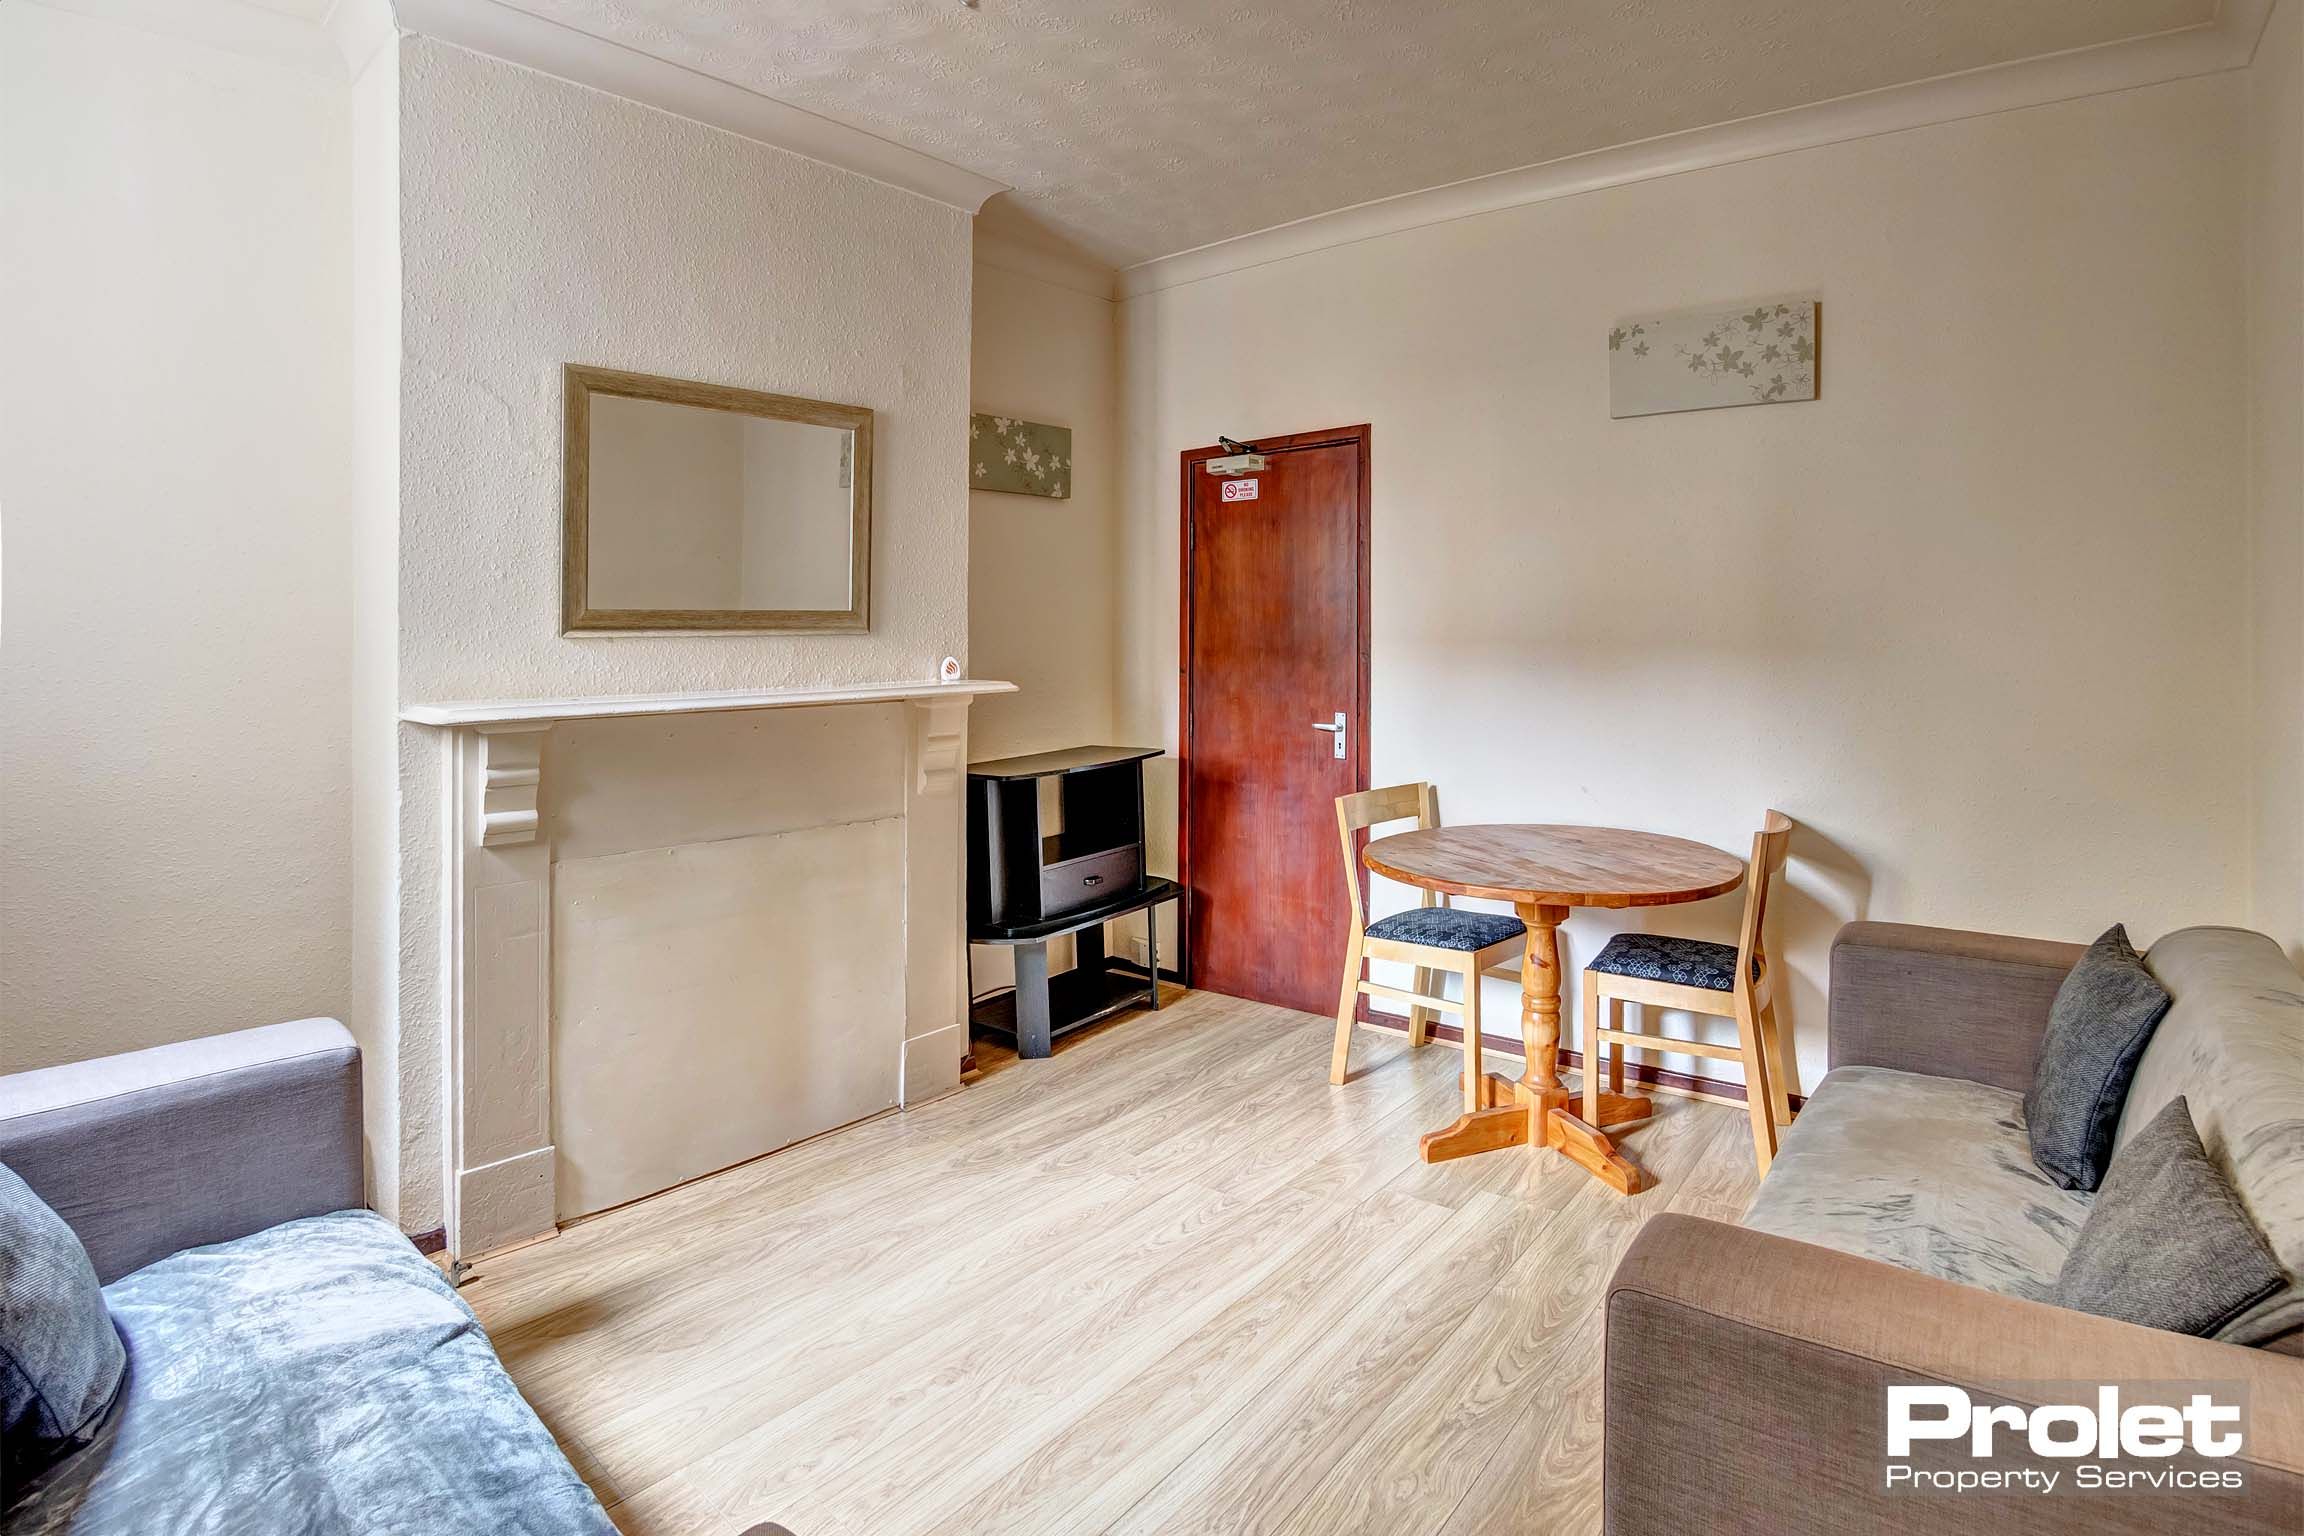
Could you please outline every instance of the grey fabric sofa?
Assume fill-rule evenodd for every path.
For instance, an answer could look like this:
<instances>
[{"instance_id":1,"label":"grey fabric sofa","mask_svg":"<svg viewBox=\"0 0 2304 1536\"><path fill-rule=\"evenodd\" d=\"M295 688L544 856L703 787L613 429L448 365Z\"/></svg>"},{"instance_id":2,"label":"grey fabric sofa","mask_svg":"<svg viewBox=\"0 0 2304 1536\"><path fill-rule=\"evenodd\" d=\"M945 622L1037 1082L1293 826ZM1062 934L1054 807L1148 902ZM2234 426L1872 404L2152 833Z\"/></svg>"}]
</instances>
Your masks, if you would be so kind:
<instances>
[{"instance_id":1,"label":"grey fabric sofa","mask_svg":"<svg viewBox=\"0 0 2304 1536\"><path fill-rule=\"evenodd\" d=\"M0 1157L76 1231L89 1251L128 1354L127 1376L99 1440L12 1495L0 1521L4 1536L113 1536L493 1532L612 1536L613 1525L506 1375L469 1307L391 1222L361 1207L360 1058L351 1036L335 1020L312 1019L0 1078Z\"/></svg>"},{"instance_id":2,"label":"grey fabric sofa","mask_svg":"<svg viewBox=\"0 0 2304 1536\"><path fill-rule=\"evenodd\" d=\"M1855 924L1840 934L1831 958L1830 1071L1809 1099L1741 1226L1667 1214L1650 1220L1613 1277L1606 1304L1605 1511L1611 1536L1695 1530L2138 1533L2185 1529L2296 1534L2304 1524L2304 1333L2255 1348L2180 1335L2057 1307L2046 1301L2091 1196L2056 1188L2030 1161L2022 1107L2055 993L2083 946L1901 925ZM2269 938L2235 929L2191 929L2162 938L2146 959L2175 1000L2140 1062L2119 1125L2122 1142L2179 1092L2187 1097L2202 1138L2292 1277L2304 1270L2304 982ZM2123 1383L2124 1402L2176 1401L2203 1383L2246 1406L2246 1442L2238 1456L2120 1464L2242 1473L2242 1492L2150 1488L2076 1493L2075 1461L2033 1453L2019 1431L1987 1463L1939 1440L1916 1446L1907 1464L1952 1472L1982 1468L2060 1474L2061 1490L1924 1491L1888 1483L1887 1388L1894 1383L1951 1386L1997 1404L2093 1403L2100 1384ZM2293 1286L2256 1320L2286 1328L2304 1297Z\"/></svg>"}]
</instances>

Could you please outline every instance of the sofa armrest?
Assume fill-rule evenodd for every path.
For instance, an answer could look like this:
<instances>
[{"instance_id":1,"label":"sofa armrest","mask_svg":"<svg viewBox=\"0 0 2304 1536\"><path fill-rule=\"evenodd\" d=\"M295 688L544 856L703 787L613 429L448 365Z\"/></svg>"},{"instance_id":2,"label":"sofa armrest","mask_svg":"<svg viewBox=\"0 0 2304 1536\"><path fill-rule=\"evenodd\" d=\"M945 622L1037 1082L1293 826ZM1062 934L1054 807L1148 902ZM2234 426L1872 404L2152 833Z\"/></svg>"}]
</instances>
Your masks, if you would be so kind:
<instances>
[{"instance_id":1,"label":"sofa armrest","mask_svg":"<svg viewBox=\"0 0 2304 1536\"><path fill-rule=\"evenodd\" d=\"M0 1078L0 1160L21 1176L82 1238L104 1283L181 1249L242 1236L288 1220L363 1204L360 1056L345 1026L331 1019L311 1019L246 1030Z\"/></svg>"},{"instance_id":2,"label":"sofa armrest","mask_svg":"<svg viewBox=\"0 0 2304 1536\"><path fill-rule=\"evenodd\" d=\"M1606 1299L1605 1501L1608 1536L1685 1536L1689 1531L2010 1533L2072 1530L2100 1536L2192 1529L2291 1533L2304 1528L2304 1360L2146 1328L1963 1286L1854 1256L1691 1216L1664 1214L1650 1220L1616 1271ZM2032 1460L2021 1435L2001 1431L1997 1457L1971 1462L1964 1446L1928 1440L1915 1447L1915 1466L2063 1469L2058 1492L1926 1492L1887 1488L1886 1387L1913 1383L1955 1386L2000 1403L2094 1402L2097 1383L2122 1383L2125 1403L2153 1401L2152 1383L2186 1384L2167 1400L2210 1386L2221 1402L2241 1393L2248 1417L2243 1451L2224 1461L2185 1457L2124 1465L2241 1469L2244 1491L2072 1493L2074 1461ZM2054 1395L2067 1383L2086 1384L2074 1396Z\"/></svg>"},{"instance_id":3,"label":"sofa armrest","mask_svg":"<svg viewBox=\"0 0 2304 1536\"><path fill-rule=\"evenodd\" d=\"M2085 952L2083 945L1902 924L1856 923L1842 927L1834 942L1830 960L1829 1064L1877 1066L1931 1075L1960 1077L2015 1091L2029 1089L2051 1006L2066 974Z\"/></svg>"}]
</instances>

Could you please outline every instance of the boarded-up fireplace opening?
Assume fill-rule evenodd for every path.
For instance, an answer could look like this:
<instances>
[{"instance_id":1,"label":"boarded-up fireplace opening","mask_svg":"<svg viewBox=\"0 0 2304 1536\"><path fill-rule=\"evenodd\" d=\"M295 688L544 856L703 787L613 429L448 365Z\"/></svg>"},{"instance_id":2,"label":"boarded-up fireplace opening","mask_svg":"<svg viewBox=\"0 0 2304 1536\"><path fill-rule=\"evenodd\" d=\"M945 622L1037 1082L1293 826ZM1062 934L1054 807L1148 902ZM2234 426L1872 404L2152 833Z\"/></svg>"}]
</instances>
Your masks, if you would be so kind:
<instances>
[{"instance_id":1,"label":"boarded-up fireplace opening","mask_svg":"<svg viewBox=\"0 0 2304 1536\"><path fill-rule=\"evenodd\" d=\"M563 723L554 733L545 812L552 845L552 1107L557 1217L563 1221L646 1195L895 1106L905 1011L905 707L895 704Z\"/></svg>"}]
</instances>

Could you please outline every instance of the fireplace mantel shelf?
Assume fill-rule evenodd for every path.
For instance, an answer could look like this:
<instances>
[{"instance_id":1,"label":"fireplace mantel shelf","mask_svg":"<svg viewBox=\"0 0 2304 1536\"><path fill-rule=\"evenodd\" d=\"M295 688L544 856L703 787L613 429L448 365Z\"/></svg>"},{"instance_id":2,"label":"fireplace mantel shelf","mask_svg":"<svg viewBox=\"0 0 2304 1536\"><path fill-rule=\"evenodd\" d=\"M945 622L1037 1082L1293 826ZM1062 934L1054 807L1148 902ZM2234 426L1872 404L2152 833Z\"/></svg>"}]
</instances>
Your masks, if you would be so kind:
<instances>
[{"instance_id":1,"label":"fireplace mantel shelf","mask_svg":"<svg viewBox=\"0 0 2304 1536\"><path fill-rule=\"evenodd\" d=\"M964 679L950 683L931 681L845 687L509 700L409 705L400 712L402 721L438 727L484 727L493 725L542 724L562 720L890 702L965 697L1014 692L1017 685L1007 681Z\"/></svg>"}]
</instances>

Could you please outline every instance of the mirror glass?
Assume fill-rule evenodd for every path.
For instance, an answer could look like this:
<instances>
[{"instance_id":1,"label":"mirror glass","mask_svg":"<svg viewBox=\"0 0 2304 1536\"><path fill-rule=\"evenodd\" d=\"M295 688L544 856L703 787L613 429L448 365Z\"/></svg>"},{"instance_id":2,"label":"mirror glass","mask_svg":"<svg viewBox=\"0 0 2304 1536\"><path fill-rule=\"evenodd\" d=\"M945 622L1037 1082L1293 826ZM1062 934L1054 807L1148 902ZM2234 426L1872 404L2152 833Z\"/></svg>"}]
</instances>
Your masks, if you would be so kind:
<instances>
[{"instance_id":1,"label":"mirror glass","mask_svg":"<svg viewBox=\"0 0 2304 1536\"><path fill-rule=\"evenodd\" d=\"M569 629L863 629L871 414L864 409L711 386L571 369ZM584 441L572 440L581 420Z\"/></svg>"}]
</instances>

